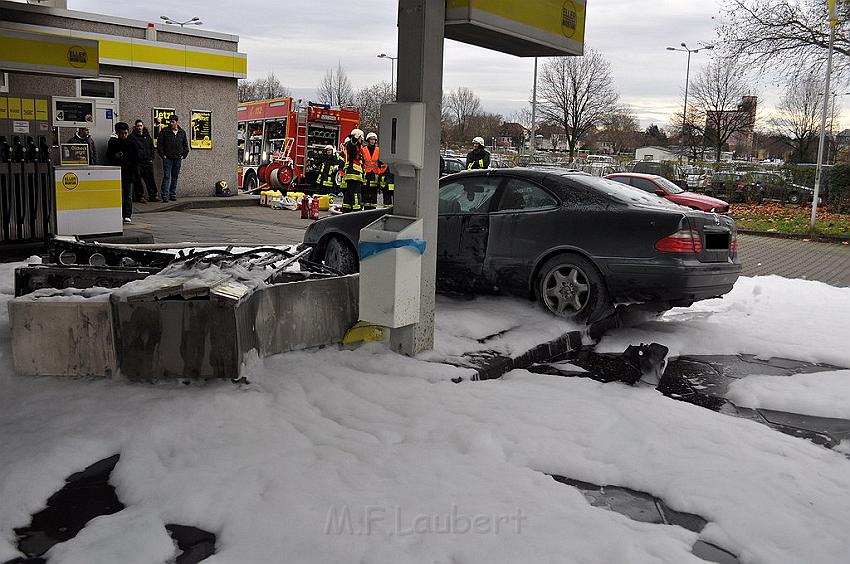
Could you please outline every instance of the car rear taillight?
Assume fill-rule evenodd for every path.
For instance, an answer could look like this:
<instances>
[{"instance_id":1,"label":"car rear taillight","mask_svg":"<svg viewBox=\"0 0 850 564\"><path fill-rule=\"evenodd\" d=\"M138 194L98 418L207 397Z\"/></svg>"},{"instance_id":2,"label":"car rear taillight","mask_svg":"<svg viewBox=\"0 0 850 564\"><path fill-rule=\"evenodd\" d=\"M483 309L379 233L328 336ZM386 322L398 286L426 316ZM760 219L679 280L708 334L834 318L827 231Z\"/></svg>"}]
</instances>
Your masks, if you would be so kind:
<instances>
[{"instance_id":1,"label":"car rear taillight","mask_svg":"<svg viewBox=\"0 0 850 564\"><path fill-rule=\"evenodd\" d=\"M698 233L691 229L680 229L674 233L656 242L655 247L658 251L676 253L698 253L702 252L702 243Z\"/></svg>"},{"instance_id":2,"label":"car rear taillight","mask_svg":"<svg viewBox=\"0 0 850 564\"><path fill-rule=\"evenodd\" d=\"M736 254L738 250L737 233L738 232L733 232L732 237L729 248L730 254Z\"/></svg>"}]
</instances>

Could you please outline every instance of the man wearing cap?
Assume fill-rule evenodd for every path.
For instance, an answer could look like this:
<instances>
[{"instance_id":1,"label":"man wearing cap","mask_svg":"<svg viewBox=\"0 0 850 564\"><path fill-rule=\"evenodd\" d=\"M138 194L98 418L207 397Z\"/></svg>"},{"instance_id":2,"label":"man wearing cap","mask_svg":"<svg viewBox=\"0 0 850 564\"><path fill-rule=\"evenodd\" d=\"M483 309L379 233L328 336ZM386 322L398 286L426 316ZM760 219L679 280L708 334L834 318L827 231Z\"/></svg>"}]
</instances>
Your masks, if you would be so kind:
<instances>
[{"instance_id":1,"label":"man wearing cap","mask_svg":"<svg viewBox=\"0 0 850 564\"><path fill-rule=\"evenodd\" d=\"M186 133L179 125L179 119L177 115L170 115L169 127L161 130L157 143L157 150L163 161L163 177L161 191L161 197L163 201L176 201L177 184L182 162L189 154L189 146Z\"/></svg>"},{"instance_id":2,"label":"man wearing cap","mask_svg":"<svg viewBox=\"0 0 850 564\"><path fill-rule=\"evenodd\" d=\"M466 167L468 170L473 169L487 169L490 165L490 153L484 149L484 141L482 137L478 136L473 139L473 150L468 153L466 159Z\"/></svg>"}]
</instances>

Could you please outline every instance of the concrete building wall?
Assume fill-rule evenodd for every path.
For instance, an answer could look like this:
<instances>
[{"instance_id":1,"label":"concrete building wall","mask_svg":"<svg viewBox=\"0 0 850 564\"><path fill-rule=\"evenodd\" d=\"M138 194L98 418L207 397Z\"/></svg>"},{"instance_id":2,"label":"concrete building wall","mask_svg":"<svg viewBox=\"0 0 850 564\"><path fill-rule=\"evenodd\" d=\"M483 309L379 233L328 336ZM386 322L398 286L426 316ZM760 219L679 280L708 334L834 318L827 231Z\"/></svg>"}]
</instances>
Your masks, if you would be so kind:
<instances>
[{"instance_id":1,"label":"concrete building wall","mask_svg":"<svg viewBox=\"0 0 850 564\"><path fill-rule=\"evenodd\" d=\"M213 195L215 181L226 180L232 187L236 184L236 111L238 99L235 79L104 66L101 73L122 77L119 112L121 120L131 124L137 119L142 119L151 130L151 112L153 107L174 108L180 119L179 124L189 134L192 109L212 111L212 150L192 149L188 158L183 162L178 187L178 195ZM154 164L155 174L159 185L162 175L162 161L156 157Z\"/></svg>"}]
</instances>

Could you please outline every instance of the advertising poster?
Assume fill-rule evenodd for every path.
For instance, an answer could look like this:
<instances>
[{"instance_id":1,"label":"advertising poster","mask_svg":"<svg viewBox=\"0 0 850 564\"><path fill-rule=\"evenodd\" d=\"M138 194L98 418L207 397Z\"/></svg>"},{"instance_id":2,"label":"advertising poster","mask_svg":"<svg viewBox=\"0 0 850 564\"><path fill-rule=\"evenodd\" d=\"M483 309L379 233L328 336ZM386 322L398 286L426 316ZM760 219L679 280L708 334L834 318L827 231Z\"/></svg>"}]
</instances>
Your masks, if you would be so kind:
<instances>
[{"instance_id":1,"label":"advertising poster","mask_svg":"<svg viewBox=\"0 0 850 564\"><path fill-rule=\"evenodd\" d=\"M176 113L175 108L157 108L152 108L151 133L153 140L154 146L156 146L159 133L162 129L169 126L169 118Z\"/></svg>"},{"instance_id":2,"label":"advertising poster","mask_svg":"<svg viewBox=\"0 0 850 564\"><path fill-rule=\"evenodd\" d=\"M89 146L86 144L62 144L60 147L60 161L61 165L89 165Z\"/></svg>"},{"instance_id":3,"label":"advertising poster","mask_svg":"<svg viewBox=\"0 0 850 564\"><path fill-rule=\"evenodd\" d=\"M199 110L192 110L191 115L191 130L190 147L194 149L212 149L212 143L211 111Z\"/></svg>"}]
</instances>

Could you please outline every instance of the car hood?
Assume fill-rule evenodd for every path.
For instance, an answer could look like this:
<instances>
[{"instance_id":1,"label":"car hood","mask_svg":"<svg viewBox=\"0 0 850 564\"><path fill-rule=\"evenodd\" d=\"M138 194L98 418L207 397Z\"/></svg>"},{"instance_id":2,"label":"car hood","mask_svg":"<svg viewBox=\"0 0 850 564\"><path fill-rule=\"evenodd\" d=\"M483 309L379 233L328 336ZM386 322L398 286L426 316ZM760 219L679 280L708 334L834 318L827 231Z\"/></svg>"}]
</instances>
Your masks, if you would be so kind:
<instances>
[{"instance_id":1,"label":"car hood","mask_svg":"<svg viewBox=\"0 0 850 564\"><path fill-rule=\"evenodd\" d=\"M669 194L667 199L683 205L690 205L704 207L708 209L720 208L728 206L729 204L722 200L708 196L687 191L677 194Z\"/></svg>"}]
</instances>

